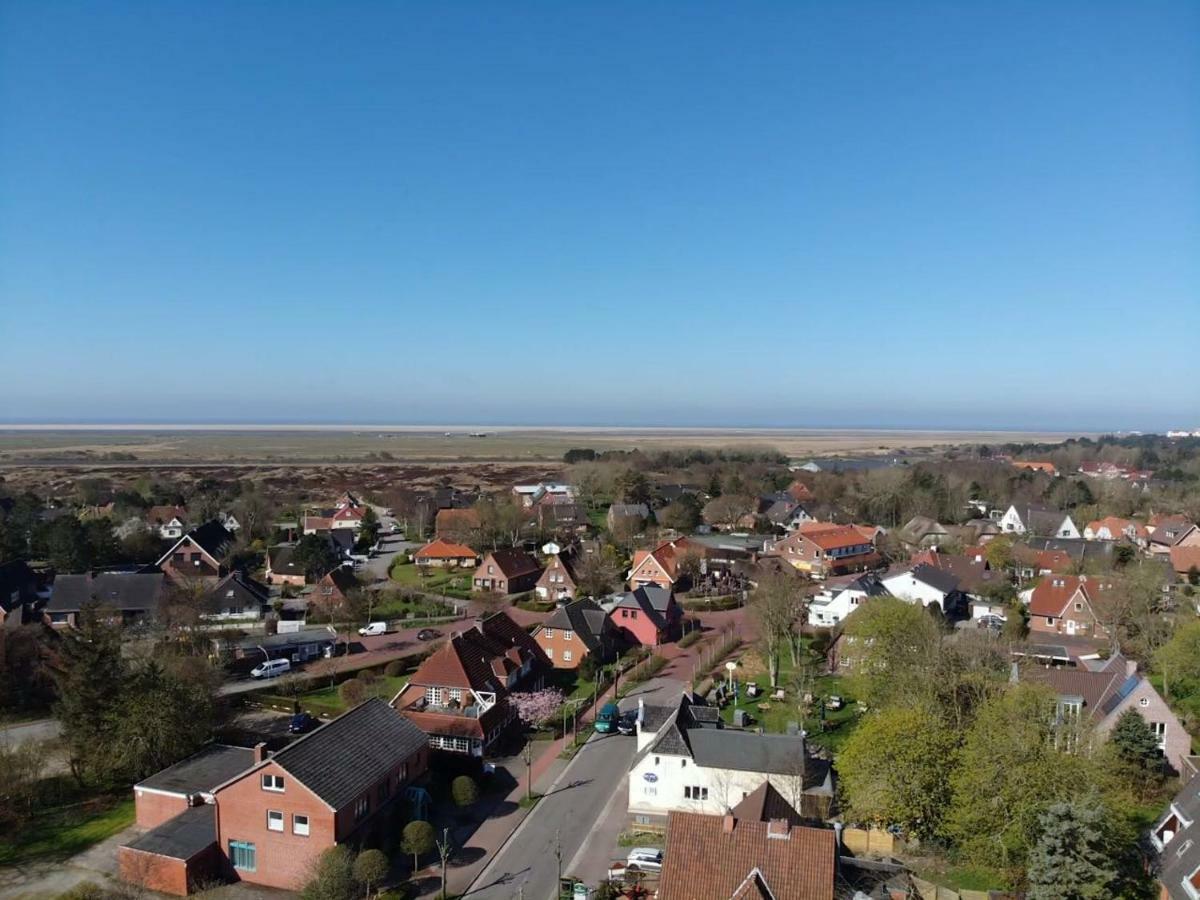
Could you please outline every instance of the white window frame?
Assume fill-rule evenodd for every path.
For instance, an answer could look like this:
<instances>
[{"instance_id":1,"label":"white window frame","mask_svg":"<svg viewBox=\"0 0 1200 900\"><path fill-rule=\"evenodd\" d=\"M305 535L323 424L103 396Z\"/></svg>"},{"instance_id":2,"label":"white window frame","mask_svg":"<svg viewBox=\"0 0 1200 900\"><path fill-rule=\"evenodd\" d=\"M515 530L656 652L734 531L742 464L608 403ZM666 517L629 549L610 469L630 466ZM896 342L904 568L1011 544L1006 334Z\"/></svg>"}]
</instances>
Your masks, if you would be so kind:
<instances>
[{"instance_id":1,"label":"white window frame","mask_svg":"<svg viewBox=\"0 0 1200 900\"><path fill-rule=\"evenodd\" d=\"M305 814L293 814L292 819L292 834L306 837L310 835L310 823L309 816Z\"/></svg>"},{"instance_id":2,"label":"white window frame","mask_svg":"<svg viewBox=\"0 0 1200 900\"><path fill-rule=\"evenodd\" d=\"M284 815L283 811L277 810L267 810L267 830L275 832L284 832Z\"/></svg>"},{"instance_id":3,"label":"white window frame","mask_svg":"<svg viewBox=\"0 0 1200 900\"><path fill-rule=\"evenodd\" d=\"M284 777L280 775L270 774L262 774L260 782L261 790L279 793L283 793L285 789Z\"/></svg>"}]
</instances>

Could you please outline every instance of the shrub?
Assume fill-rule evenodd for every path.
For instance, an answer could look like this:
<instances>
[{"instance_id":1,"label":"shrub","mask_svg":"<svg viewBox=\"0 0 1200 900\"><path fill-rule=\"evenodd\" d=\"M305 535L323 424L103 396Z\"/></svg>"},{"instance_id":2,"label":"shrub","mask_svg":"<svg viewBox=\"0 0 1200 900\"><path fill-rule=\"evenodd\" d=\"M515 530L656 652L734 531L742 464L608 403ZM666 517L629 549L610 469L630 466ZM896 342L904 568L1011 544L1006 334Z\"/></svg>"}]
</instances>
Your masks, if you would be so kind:
<instances>
[{"instance_id":1,"label":"shrub","mask_svg":"<svg viewBox=\"0 0 1200 900\"><path fill-rule=\"evenodd\" d=\"M402 831L401 851L412 855L414 872L418 867L419 858L422 854L427 853L433 849L435 841L433 826L427 822L416 820L407 824Z\"/></svg>"},{"instance_id":2,"label":"shrub","mask_svg":"<svg viewBox=\"0 0 1200 900\"><path fill-rule=\"evenodd\" d=\"M344 703L351 706L355 706L362 702L366 699L366 686L363 681L358 678L351 678L341 684L338 689L339 696Z\"/></svg>"},{"instance_id":3,"label":"shrub","mask_svg":"<svg viewBox=\"0 0 1200 900\"><path fill-rule=\"evenodd\" d=\"M403 674L406 666L402 660L393 660L386 665L383 670L386 677L392 678L397 677Z\"/></svg>"},{"instance_id":4,"label":"shrub","mask_svg":"<svg viewBox=\"0 0 1200 900\"><path fill-rule=\"evenodd\" d=\"M372 886L376 886L386 878L390 867L387 856L381 851L377 849L368 849L361 852L355 860L353 866L354 879L363 885L369 898Z\"/></svg>"},{"instance_id":5,"label":"shrub","mask_svg":"<svg viewBox=\"0 0 1200 900\"><path fill-rule=\"evenodd\" d=\"M300 893L303 900L355 900L359 894L354 873L354 856L346 846L334 846L324 851L316 861L309 881L305 884Z\"/></svg>"},{"instance_id":6,"label":"shrub","mask_svg":"<svg viewBox=\"0 0 1200 900\"><path fill-rule=\"evenodd\" d=\"M679 647L686 648L694 644L702 638L702 631L698 627L685 635L678 641Z\"/></svg>"},{"instance_id":7,"label":"shrub","mask_svg":"<svg viewBox=\"0 0 1200 900\"><path fill-rule=\"evenodd\" d=\"M477 785L469 775L460 775L453 780L451 787L451 794L456 805L460 807L467 807L475 803L478 798L479 793Z\"/></svg>"}]
</instances>

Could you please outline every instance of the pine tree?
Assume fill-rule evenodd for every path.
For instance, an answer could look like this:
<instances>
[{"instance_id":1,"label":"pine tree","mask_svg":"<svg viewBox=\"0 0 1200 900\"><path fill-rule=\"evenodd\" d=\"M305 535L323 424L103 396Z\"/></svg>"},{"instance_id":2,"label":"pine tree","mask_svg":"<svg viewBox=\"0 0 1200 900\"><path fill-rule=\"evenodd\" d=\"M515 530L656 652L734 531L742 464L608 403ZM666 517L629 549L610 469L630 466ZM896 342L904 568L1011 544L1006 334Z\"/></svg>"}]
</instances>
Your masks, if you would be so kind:
<instances>
[{"instance_id":1,"label":"pine tree","mask_svg":"<svg viewBox=\"0 0 1200 900\"><path fill-rule=\"evenodd\" d=\"M1114 857L1106 831L1106 811L1096 798L1053 803L1041 817L1042 833L1040 839L1030 852L1028 862L1029 900L1097 900L1117 897L1116 886L1119 877L1118 862Z\"/></svg>"},{"instance_id":2,"label":"pine tree","mask_svg":"<svg viewBox=\"0 0 1200 900\"><path fill-rule=\"evenodd\" d=\"M82 781L105 782L107 778L106 749L110 744L113 732L112 712L120 705L128 680L128 671L121 654L119 629L103 620L94 608L81 611L78 630L65 636L61 647L62 665L58 678L59 698L56 710L74 774Z\"/></svg>"},{"instance_id":3,"label":"pine tree","mask_svg":"<svg viewBox=\"0 0 1200 900\"><path fill-rule=\"evenodd\" d=\"M1158 739L1152 728L1136 710L1127 709L1119 718L1111 733L1109 738L1122 761L1144 769L1161 768L1161 759L1159 750Z\"/></svg>"}]
</instances>

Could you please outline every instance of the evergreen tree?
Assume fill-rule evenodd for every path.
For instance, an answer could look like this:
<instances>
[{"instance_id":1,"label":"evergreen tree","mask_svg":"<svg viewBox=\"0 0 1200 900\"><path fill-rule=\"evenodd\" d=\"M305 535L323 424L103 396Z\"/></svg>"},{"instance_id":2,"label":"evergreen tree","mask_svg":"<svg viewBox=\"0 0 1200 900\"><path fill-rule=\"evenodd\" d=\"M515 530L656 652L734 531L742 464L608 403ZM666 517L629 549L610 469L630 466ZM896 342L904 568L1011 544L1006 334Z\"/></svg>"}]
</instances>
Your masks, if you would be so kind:
<instances>
[{"instance_id":1,"label":"evergreen tree","mask_svg":"<svg viewBox=\"0 0 1200 900\"><path fill-rule=\"evenodd\" d=\"M1111 733L1109 738L1120 758L1125 762L1144 768L1153 768L1160 767L1161 759L1157 737L1152 728L1135 709L1127 709L1119 718Z\"/></svg>"},{"instance_id":2,"label":"evergreen tree","mask_svg":"<svg viewBox=\"0 0 1200 900\"><path fill-rule=\"evenodd\" d=\"M1075 799L1051 805L1041 817L1042 835L1030 853L1028 862L1029 900L1098 900L1123 896L1117 885L1118 869L1107 834L1105 808L1095 799Z\"/></svg>"},{"instance_id":3,"label":"evergreen tree","mask_svg":"<svg viewBox=\"0 0 1200 900\"><path fill-rule=\"evenodd\" d=\"M111 743L113 713L119 706L129 675L121 654L119 629L103 620L95 609L86 609L81 612L77 630L65 635L61 647L62 664L58 678L59 699L56 709L73 772L81 780L105 781L107 772L105 750Z\"/></svg>"}]
</instances>

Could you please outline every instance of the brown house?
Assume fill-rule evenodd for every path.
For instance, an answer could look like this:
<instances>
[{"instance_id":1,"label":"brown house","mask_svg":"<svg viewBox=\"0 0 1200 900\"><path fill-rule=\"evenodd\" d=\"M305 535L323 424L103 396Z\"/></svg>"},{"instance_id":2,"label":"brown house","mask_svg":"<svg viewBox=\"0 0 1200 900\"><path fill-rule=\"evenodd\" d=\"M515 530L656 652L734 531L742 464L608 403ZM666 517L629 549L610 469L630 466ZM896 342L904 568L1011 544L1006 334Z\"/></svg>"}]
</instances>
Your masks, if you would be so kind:
<instances>
[{"instance_id":1,"label":"brown house","mask_svg":"<svg viewBox=\"0 0 1200 900\"><path fill-rule=\"evenodd\" d=\"M265 575L268 584L277 584L303 587L307 581L306 571L294 558L295 545L277 545L268 549L267 554Z\"/></svg>"},{"instance_id":2,"label":"brown house","mask_svg":"<svg viewBox=\"0 0 1200 900\"><path fill-rule=\"evenodd\" d=\"M425 660L392 701L392 705L428 736L430 747L480 758L517 718L508 698L512 691L538 689L550 667L549 660L533 638L503 612L476 620L474 628L454 635Z\"/></svg>"},{"instance_id":3,"label":"brown house","mask_svg":"<svg viewBox=\"0 0 1200 900\"><path fill-rule=\"evenodd\" d=\"M310 604L329 610L333 610L343 606L349 602L351 593L359 588L359 582L353 573L344 568L339 567L326 574L317 584L309 599Z\"/></svg>"},{"instance_id":4,"label":"brown house","mask_svg":"<svg viewBox=\"0 0 1200 900\"><path fill-rule=\"evenodd\" d=\"M1029 609L1029 627L1032 632L1074 635L1098 638L1107 637L1107 631L1099 620L1093 605L1108 591L1113 590L1113 584L1106 580L1084 576L1050 575L1034 588L1030 596Z\"/></svg>"},{"instance_id":5,"label":"brown house","mask_svg":"<svg viewBox=\"0 0 1200 900\"><path fill-rule=\"evenodd\" d=\"M475 566L478 560L478 553L468 546L439 538L422 547L413 554L414 563L421 566L448 567L466 567Z\"/></svg>"},{"instance_id":6,"label":"brown house","mask_svg":"<svg viewBox=\"0 0 1200 900\"><path fill-rule=\"evenodd\" d=\"M381 700L371 699L270 756L261 743L245 761L227 750L206 760L201 754L137 786L147 798L164 786L163 801L146 801L147 823L169 812L169 805L183 792L191 803L118 851L119 868L123 878L166 893L185 894L219 876L289 890L299 889L310 876L312 864L325 849L382 832L388 812L402 803L406 786L426 772L428 752L425 736ZM240 762L248 763L234 774L217 771ZM223 782L211 784L215 777L224 775Z\"/></svg>"},{"instance_id":7,"label":"brown house","mask_svg":"<svg viewBox=\"0 0 1200 900\"><path fill-rule=\"evenodd\" d=\"M790 900L828 900L834 896L837 849L837 839L833 829L792 826L786 817L761 822L755 818L740 818L733 813L722 816L673 811L669 814L666 845L658 893L659 900L691 900L701 895L712 900L761 900L786 897Z\"/></svg>"},{"instance_id":8,"label":"brown house","mask_svg":"<svg viewBox=\"0 0 1200 900\"><path fill-rule=\"evenodd\" d=\"M560 607L535 631L535 639L555 668L575 669L587 655L594 655L600 662L606 662L614 656L620 640L619 630L601 607L591 599L575 600Z\"/></svg>"},{"instance_id":9,"label":"brown house","mask_svg":"<svg viewBox=\"0 0 1200 900\"><path fill-rule=\"evenodd\" d=\"M518 548L507 548L488 553L476 570L473 577L473 591L492 591L503 594L513 594L528 591L535 587L542 571L537 561L528 553Z\"/></svg>"},{"instance_id":10,"label":"brown house","mask_svg":"<svg viewBox=\"0 0 1200 900\"><path fill-rule=\"evenodd\" d=\"M577 583L569 557L556 553L549 557L546 567L542 572L534 588L538 596L544 599L553 599L557 601L574 600L578 589Z\"/></svg>"},{"instance_id":11,"label":"brown house","mask_svg":"<svg viewBox=\"0 0 1200 900\"><path fill-rule=\"evenodd\" d=\"M806 524L774 544L773 553L800 571L817 578L862 571L879 563L880 558L871 539L861 530L854 526L818 522Z\"/></svg>"},{"instance_id":12,"label":"brown house","mask_svg":"<svg viewBox=\"0 0 1200 900\"><path fill-rule=\"evenodd\" d=\"M222 566L224 558L234 543L234 535L214 519L184 534L155 564L175 582L193 582L198 579L218 579L227 573Z\"/></svg>"}]
</instances>

